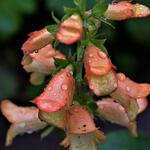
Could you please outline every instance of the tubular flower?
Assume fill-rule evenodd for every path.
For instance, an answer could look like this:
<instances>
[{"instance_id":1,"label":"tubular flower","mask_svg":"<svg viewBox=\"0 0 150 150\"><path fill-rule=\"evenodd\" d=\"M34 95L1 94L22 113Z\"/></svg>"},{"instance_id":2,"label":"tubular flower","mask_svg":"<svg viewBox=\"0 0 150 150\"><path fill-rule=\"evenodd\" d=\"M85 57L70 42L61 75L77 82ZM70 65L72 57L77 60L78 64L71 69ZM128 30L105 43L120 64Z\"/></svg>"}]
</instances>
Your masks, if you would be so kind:
<instances>
[{"instance_id":1,"label":"tubular flower","mask_svg":"<svg viewBox=\"0 0 150 150\"><path fill-rule=\"evenodd\" d=\"M28 54L40 49L44 47L48 44L53 40L53 37L51 33L49 32L48 31L45 27L44 29L37 31L31 32L29 35L29 37L24 44L23 44L21 49L23 50L24 54Z\"/></svg>"},{"instance_id":2,"label":"tubular flower","mask_svg":"<svg viewBox=\"0 0 150 150\"><path fill-rule=\"evenodd\" d=\"M67 118L68 120L67 119L68 125L68 132L72 134L82 134L92 132L98 130L95 126L93 119L93 118L88 112L85 108L79 105L76 105L72 106L69 110Z\"/></svg>"},{"instance_id":3,"label":"tubular flower","mask_svg":"<svg viewBox=\"0 0 150 150\"><path fill-rule=\"evenodd\" d=\"M60 42L68 45L78 41L78 39L79 41L82 35L83 27L83 25L82 20L80 16L76 14L74 14L67 19L63 21L60 25L56 34L56 39Z\"/></svg>"},{"instance_id":4,"label":"tubular flower","mask_svg":"<svg viewBox=\"0 0 150 150\"><path fill-rule=\"evenodd\" d=\"M97 76L101 76L105 75L112 69L112 65L111 61L108 57L107 54L106 54L100 49L93 45L90 45L86 50L84 58L84 64L86 71L87 74L92 74Z\"/></svg>"},{"instance_id":5,"label":"tubular flower","mask_svg":"<svg viewBox=\"0 0 150 150\"><path fill-rule=\"evenodd\" d=\"M49 82L47 86L44 90L42 94L34 99L33 101L38 107L41 111L46 112L50 112L48 113L55 112L61 109L65 106L69 106L71 104L74 92L74 81L73 77L69 68L65 68L67 69L63 69L54 76Z\"/></svg>"},{"instance_id":6,"label":"tubular flower","mask_svg":"<svg viewBox=\"0 0 150 150\"><path fill-rule=\"evenodd\" d=\"M89 87L93 92L95 95L100 96L104 96L109 94L115 90L117 86L117 81L116 76L114 72L115 71L111 71L106 75L98 77L100 76L89 75L87 74L86 73L86 77L88 81Z\"/></svg>"},{"instance_id":7,"label":"tubular flower","mask_svg":"<svg viewBox=\"0 0 150 150\"><path fill-rule=\"evenodd\" d=\"M88 80L89 88L98 96L102 96L110 94L110 93L116 89L117 85L117 81L115 73L113 70L113 66L110 60L106 54L98 48L93 45L92 45L88 47L85 53L84 60L84 64L86 72L86 79Z\"/></svg>"},{"instance_id":8,"label":"tubular flower","mask_svg":"<svg viewBox=\"0 0 150 150\"><path fill-rule=\"evenodd\" d=\"M44 121L48 123L49 125L53 125L54 126L62 129L66 128L66 112L67 114L66 110L67 112L66 108L62 108L62 109L56 112L53 112L49 113L40 111L39 114L39 118Z\"/></svg>"},{"instance_id":9,"label":"tubular flower","mask_svg":"<svg viewBox=\"0 0 150 150\"><path fill-rule=\"evenodd\" d=\"M29 55L25 55L23 58L22 63L23 67L27 72L31 72L30 80L31 82L32 83L36 85L40 84L44 79L45 75L48 75L55 69L54 58L65 59L65 56L59 52L55 50L52 46L53 45L48 44L48 45L41 49L37 52L30 53Z\"/></svg>"},{"instance_id":10,"label":"tubular flower","mask_svg":"<svg viewBox=\"0 0 150 150\"><path fill-rule=\"evenodd\" d=\"M105 140L105 138L104 134L100 131L97 130L97 131L91 133L81 134L83 135L71 134L69 135L59 144L65 147L68 147L69 145L69 150L98 150L98 144L104 140Z\"/></svg>"},{"instance_id":11,"label":"tubular flower","mask_svg":"<svg viewBox=\"0 0 150 150\"><path fill-rule=\"evenodd\" d=\"M80 150L84 149L89 150L97 150L97 147L98 143L105 139L105 137L103 133L96 128L94 123L93 118L88 112L85 108L79 105L74 105L70 107L70 108L67 115L67 137L61 143L61 145L66 146L64 147L70 146L70 149L75 150Z\"/></svg>"},{"instance_id":12,"label":"tubular flower","mask_svg":"<svg viewBox=\"0 0 150 150\"><path fill-rule=\"evenodd\" d=\"M34 107L20 107L14 104L10 101L8 100L4 100L1 104L1 109L2 113L8 120L8 121L12 123L12 124L8 130L6 138L6 146L10 146L8 145L12 144L14 138L19 134L27 133L31 133L38 130L45 128L48 125L44 122L40 121L40 119L38 117L38 109Z\"/></svg>"},{"instance_id":13,"label":"tubular flower","mask_svg":"<svg viewBox=\"0 0 150 150\"><path fill-rule=\"evenodd\" d=\"M130 121L130 119L129 119L127 114L124 108L118 103L116 103L114 99L110 98L104 98L101 100L97 101L98 109L98 113L99 117L106 120L128 128L131 132L133 136L137 136L136 123L135 119L134 121ZM138 114L145 110L147 106L147 99L143 99L138 102L139 109Z\"/></svg>"},{"instance_id":14,"label":"tubular flower","mask_svg":"<svg viewBox=\"0 0 150 150\"><path fill-rule=\"evenodd\" d=\"M104 15L107 19L114 20L123 20L131 18L136 18L149 16L150 14L150 9L147 7L143 5L139 4L132 4L131 2L125 1L120 1L122 2L114 3L110 4Z\"/></svg>"},{"instance_id":15,"label":"tubular flower","mask_svg":"<svg viewBox=\"0 0 150 150\"><path fill-rule=\"evenodd\" d=\"M150 94L150 85L145 83L141 84L136 83L131 80L128 78L122 73L118 73L117 76L118 82L118 86L117 88L111 95L114 99L124 107L129 117L129 119L134 120L138 112L139 107L138 104L140 100L141 100Z\"/></svg>"}]
</instances>

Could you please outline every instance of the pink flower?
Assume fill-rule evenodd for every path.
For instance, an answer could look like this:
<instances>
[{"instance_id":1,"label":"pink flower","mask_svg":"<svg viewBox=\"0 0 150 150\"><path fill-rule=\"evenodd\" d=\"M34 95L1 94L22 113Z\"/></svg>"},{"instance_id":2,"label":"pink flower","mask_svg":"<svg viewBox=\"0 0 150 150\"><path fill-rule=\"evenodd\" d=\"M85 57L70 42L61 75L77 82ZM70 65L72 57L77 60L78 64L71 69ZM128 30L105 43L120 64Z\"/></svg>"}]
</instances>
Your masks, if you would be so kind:
<instances>
[{"instance_id":1,"label":"pink flower","mask_svg":"<svg viewBox=\"0 0 150 150\"><path fill-rule=\"evenodd\" d=\"M28 54L40 49L44 47L50 43L52 41L53 37L51 33L49 32L48 31L45 27L44 29L37 31L31 32L29 35L29 37L24 44L23 44L21 49L23 50L24 54Z\"/></svg>"},{"instance_id":2,"label":"pink flower","mask_svg":"<svg viewBox=\"0 0 150 150\"><path fill-rule=\"evenodd\" d=\"M70 69L66 68L57 73L49 82L47 86L41 94L40 96L36 97L33 101L41 111L45 112L49 112L49 113L58 111L59 110L66 106L69 106L71 103L73 98L74 88L74 80Z\"/></svg>"},{"instance_id":3,"label":"pink flower","mask_svg":"<svg viewBox=\"0 0 150 150\"><path fill-rule=\"evenodd\" d=\"M33 52L28 55L25 55L23 58L22 63L23 67L27 72L31 72L30 80L32 84L37 85L41 84L43 82L45 75L49 75L55 69L54 58L65 59L65 56L58 51L57 51L52 47L53 46L49 44L43 48L38 50L38 52Z\"/></svg>"},{"instance_id":4,"label":"pink flower","mask_svg":"<svg viewBox=\"0 0 150 150\"><path fill-rule=\"evenodd\" d=\"M68 45L78 41L78 39L79 41L82 35L83 29L83 27L82 20L80 16L76 14L75 14L71 16L67 19L63 21L60 25L60 27L59 27L57 32L56 33L56 39L60 42Z\"/></svg>"},{"instance_id":5,"label":"pink flower","mask_svg":"<svg viewBox=\"0 0 150 150\"><path fill-rule=\"evenodd\" d=\"M38 130L45 128L48 125L44 122L40 121L40 119L38 117L38 112L39 112L37 108L33 107L24 107L18 106L14 104L10 101L8 100L4 100L1 104L1 109L2 113L8 120L8 121L12 123L8 130L6 138L6 146L10 146L8 145L12 144L13 140L17 135L25 133L31 133Z\"/></svg>"},{"instance_id":6,"label":"pink flower","mask_svg":"<svg viewBox=\"0 0 150 150\"><path fill-rule=\"evenodd\" d=\"M150 9L147 7L143 5L139 4L132 4L131 2L125 1L120 1L122 2L114 3L110 4L104 15L105 15L106 18L112 20L123 20L131 18L145 17L150 15Z\"/></svg>"}]
</instances>

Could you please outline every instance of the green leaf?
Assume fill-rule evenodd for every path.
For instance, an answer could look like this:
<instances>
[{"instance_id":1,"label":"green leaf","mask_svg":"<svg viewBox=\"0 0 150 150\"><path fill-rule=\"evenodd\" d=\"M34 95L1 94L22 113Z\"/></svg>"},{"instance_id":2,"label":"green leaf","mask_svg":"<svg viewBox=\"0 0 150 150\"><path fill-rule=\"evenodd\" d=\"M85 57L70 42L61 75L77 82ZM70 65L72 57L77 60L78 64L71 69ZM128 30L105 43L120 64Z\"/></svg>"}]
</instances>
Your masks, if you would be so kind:
<instances>
[{"instance_id":1,"label":"green leaf","mask_svg":"<svg viewBox=\"0 0 150 150\"><path fill-rule=\"evenodd\" d=\"M74 0L75 5L79 8L81 12L84 12L86 9L86 4L87 0Z\"/></svg>"},{"instance_id":2,"label":"green leaf","mask_svg":"<svg viewBox=\"0 0 150 150\"><path fill-rule=\"evenodd\" d=\"M78 61L82 59L84 52L85 49L84 49L82 45L79 45L77 49L77 59Z\"/></svg>"},{"instance_id":3,"label":"green leaf","mask_svg":"<svg viewBox=\"0 0 150 150\"><path fill-rule=\"evenodd\" d=\"M53 10L51 13L52 17L57 24L61 23L60 22L60 20L55 16Z\"/></svg>"},{"instance_id":4,"label":"green leaf","mask_svg":"<svg viewBox=\"0 0 150 150\"><path fill-rule=\"evenodd\" d=\"M62 68L64 68L68 66L70 62L67 60L55 58L55 65L59 67L55 67L57 68L52 72L52 76L59 72Z\"/></svg>"},{"instance_id":5,"label":"green leaf","mask_svg":"<svg viewBox=\"0 0 150 150\"><path fill-rule=\"evenodd\" d=\"M64 7L65 14L66 12L68 17L69 16L76 13L79 13L79 10L75 8ZM64 20L64 17L63 18ZM66 18L66 17L65 16L65 18Z\"/></svg>"},{"instance_id":6,"label":"green leaf","mask_svg":"<svg viewBox=\"0 0 150 150\"><path fill-rule=\"evenodd\" d=\"M91 41L96 47L100 48L103 52L108 53L108 52L104 45L103 44L105 43L106 39L91 39Z\"/></svg>"},{"instance_id":7,"label":"green leaf","mask_svg":"<svg viewBox=\"0 0 150 150\"><path fill-rule=\"evenodd\" d=\"M54 24L46 26L47 30L52 34L55 35L56 31L57 31L58 25L57 24Z\"/></svg>"},{"instance_id":8,"label":"green leaf","mask_svg":"<svg viewBox=\"0 0 150 150\"><path fill-rule=\"evenodd\" d=\"M42 139L48 136L55 128L56 127L51 126L49 127L42 132L41 135L41 139Z\"/></svg>"},{"instance_id":9,"label":"green leaf","mask_svg":"<svg viewBox=\"0 0 150 150\"><path fill-rule=\"evenodd\" d=\"M19 89L18 80L19 82L18 77L18 76L12 72L11 72L8 70L7 70L1 66L0 65L1 70L0 71L0 100L4 99L8 97L14 97L17 93Z\"/></svg>"},{"instance_id":10,"label":"green leaf","mask_svg":"<svg viewBox=\"0 0 150 150\"><path fill-rule=\"evenodd\" d=\"M105 0L98 0L96 4L93 6L92 11L92 15L96 17L98 17L102 16L107 9L107 3L106 5Z\"/></svg>"},{"instance_id":11,"label":"green leaf","mask_svg":"<svg viewBox=\"0 0 150 150\"><path fill-rule=\"evenodd\" d=\"M150 136L142 134L138 134L140 135L136 138L133 138L130 134L129 132L125 131L118 131L116 132L117 131L113 132L107 135L107 139L102 143L99 146L99 150L111 150L113 147L113 150L149 150L150 146Z\"/></svg>"},{"instance_id":12,"label":"green leaf","mask_svg":"<svg viewBox=\"0 0 150 150\"><path fill-rule=\"evenodd\" d=\"M55 58L55 64L58 66L66 66L69 62L68 61L63 59Z\"/></svg>"},{"instance_id":13,"label":"green leaf","mask_svg":"<svg viewBox=\"0 0 150 150\"><path fill-rule=\"evenodd\" d=\"M115 29L115 25L114 27L109 21L108 22L106 18L100 17L100 20L107 25L114 29Z\"/></svg>"}]
</instances>

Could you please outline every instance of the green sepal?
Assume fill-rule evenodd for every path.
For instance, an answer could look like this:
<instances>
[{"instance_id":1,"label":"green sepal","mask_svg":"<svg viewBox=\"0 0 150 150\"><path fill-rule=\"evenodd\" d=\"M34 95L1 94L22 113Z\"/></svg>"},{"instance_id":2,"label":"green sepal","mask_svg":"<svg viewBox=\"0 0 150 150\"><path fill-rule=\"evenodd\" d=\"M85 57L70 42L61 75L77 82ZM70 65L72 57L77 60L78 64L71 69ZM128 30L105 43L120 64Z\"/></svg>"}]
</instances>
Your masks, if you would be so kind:
<instances>
[{"instance_id":1,"label":"green sepal","mask_svg":"<svg viewBox=\"0 0 150 150\"><path fill-rule=\"evenodd\" d=\"M98 0L96 4L93 6L92 11L92 15L96 17L98 17L102 16L107 9L108 6L107 5L105 2L105 0Z\"/></svg>"}]
</instances>

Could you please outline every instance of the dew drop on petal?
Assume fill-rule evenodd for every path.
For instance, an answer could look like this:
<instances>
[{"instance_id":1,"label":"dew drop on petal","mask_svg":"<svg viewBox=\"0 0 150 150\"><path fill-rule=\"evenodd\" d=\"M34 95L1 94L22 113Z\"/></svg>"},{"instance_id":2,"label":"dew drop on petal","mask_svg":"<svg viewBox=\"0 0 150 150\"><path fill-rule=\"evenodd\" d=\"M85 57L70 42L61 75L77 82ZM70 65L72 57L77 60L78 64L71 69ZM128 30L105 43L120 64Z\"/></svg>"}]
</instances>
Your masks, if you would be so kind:
<instances>
[{"instance_id":1,"label":"dew drop on petal","mask_svg":"<svg viewBox=\"0 0 150 150\"><path fill-rule=\"evenodd\" d=\"M98 54L101 58L105 59L107 56L104 52L99 51Z\"/></svg>"},{"instance_id":2,"label":"dew drop on petal","mask_svg":"<svg viewBox=\"0 0 150 150\"><path fill-rule=\"evenodd\" d=\"M119 73L118 75L118 79L121 81L124 81L126 78L124 74L123 73Z\"/></svg>"},{"instance_id":3,"label":"dew drop on petal","mask_svg":"<svg viewBox=\"0 0 150 150\"><path fill-rule=\"evenodd\" d=\"M126 87L127 92L130 92L130 88L128 87Z\"/></svg>"},{"instance_id":4,"label":"dew drop on petal","mask_svg":"<svg viewBox=\"0 0 150 150\"><path fill-rule=\"evenodd\" d=\"M65 84L64 84L60 87L64 90L67 90L68 88L69 87Z\"/></svg>"},{"instance_id":5,"label":"dew drop on petal","mask_svg":"<svg viewBox=\"0 0 150 150\"><path fill-rule=\"evenodd\" d=\"M115 82L114 87L117 88L117 83L116 84Z\"/></svg>"},{"instance_id":6,"label":"dew drop on petal","mask_svg":"<svg viewBox=\"0 0 150 150\"><path fill-rule=\"evenodd\" d=\"M51 89L52 91L52 87L48 87L49 92Z\"/></svg>"},{"instance_id":7,"label":"dew drop on petal","mask_svg":"<svg viewBox=\"0 0 150 150\"><path fill-rule=\"evenodd\" d=\"M89 54L89 57L93 57L93 54Z\"/></svg>"}]
</instances>

